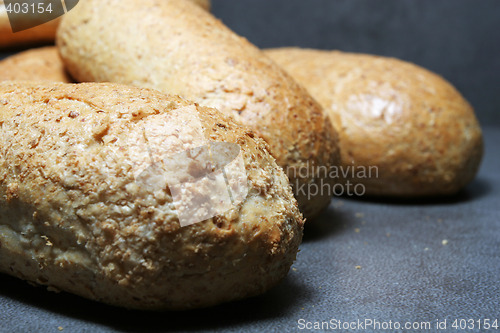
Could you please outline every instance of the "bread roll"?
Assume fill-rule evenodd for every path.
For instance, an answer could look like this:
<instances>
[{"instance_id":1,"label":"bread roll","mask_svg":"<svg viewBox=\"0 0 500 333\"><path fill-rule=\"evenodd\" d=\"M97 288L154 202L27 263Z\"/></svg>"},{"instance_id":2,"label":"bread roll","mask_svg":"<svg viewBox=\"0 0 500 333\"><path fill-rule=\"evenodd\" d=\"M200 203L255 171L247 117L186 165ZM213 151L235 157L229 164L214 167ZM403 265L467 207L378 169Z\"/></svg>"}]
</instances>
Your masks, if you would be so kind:
<instances>
[{"instance_id":1,"label":"bread roll","mask_svg":"<svg viewBox=\"0 0 500 333\"><path fill-rule=\"evenodd\" d=\"M72 82L64 67L62 60L60 58L56 47L46 47L33 49L19 53L0 61L0 81L16 80L40 81L61 82L68 83Z\"/></svg>"},{"instance_id":2,"label":"bread roll","mask_svg":"<svg viewBox=\"0 0 500 333\"><path fill-rule=\"evenodd\" d=\"M174 0L86 0L65 16L58 33L57 43L63 59L71 75L78 81L108 81L156 89L164 92L178 94L202 105L214 107L257 132L269 144L271 153L287 173L302 211L307 218L313 217L329 204L331 195L328 191L313 191L332 182L329 178L316 177L303 171L300 177L296 171L309 165L324 166L336 165L339 157L336 141L336 134L321 107L306 91L256 47L234 33L211 15L189 2Z\"/></svg>"},{"instance_id":3,"label":"bread roll","mask_svg":"<svg viewBox=\"0 0 500 333\"><path fill-rule=\"evenodd\" d=\"M347 174L343 181L364 185L367 194L374 195L406 197L448 195L457 192L473 179L478 170L483 152L482 133L472 107L451 84L436 74L410 63L395 59L361 54L291 48L283 48L265 52L308 89L313 96L328 110L333 124L339 133L342 167Z\"/></svg>"},{"instance_id":4,"label":"bread roll","mask_svg":"<svg viewBox=\"0 0 500 333\"><path fill-rule=\"evenodd\" d=\"M165 95L155 91L112 84L65 84L16 82L0 82L0 271L30 281L117 306L138 309L188 309L207 306L263 293L285 276L295 258L302 235L303 221L285 175L268 152L261 140L214 109L197 106L178 97ZM246 192L228 210L201 222L181 227L180 213L185 203L204 202L228 191L218 192L206 183L193 180L203 176L202 169L189 162L180 187L191 196L185 201L177 201L174 191L179 185L165 181L169 164L181 165L177 152L193 153L203 140L237 146L243 174L234 179L235 172L226 170L225 177L239 182L231 182L232 200L236 198L235 185L246 185ZM208 171L217 170L220 153L213 164L203 162ZM207 208L201 205L191 212L198 218Z\"/></svg>"},{"instance_id":5,"label":"bread roll","mask_svg":"<svg viewBox=\"0 0 500 333\"><path fill-rule=\"evenodd\" d=\"M0 48L4 48L22 46L36 44L49 44L54 42L56 31L60 22L60 18L55 19L46 23L29 29L14 33L12 31L10 23L5 6L4 0L0 0ZM210 0L190 0L206 10L210 10L211 5Z\"/></svg>"}]
</instances>

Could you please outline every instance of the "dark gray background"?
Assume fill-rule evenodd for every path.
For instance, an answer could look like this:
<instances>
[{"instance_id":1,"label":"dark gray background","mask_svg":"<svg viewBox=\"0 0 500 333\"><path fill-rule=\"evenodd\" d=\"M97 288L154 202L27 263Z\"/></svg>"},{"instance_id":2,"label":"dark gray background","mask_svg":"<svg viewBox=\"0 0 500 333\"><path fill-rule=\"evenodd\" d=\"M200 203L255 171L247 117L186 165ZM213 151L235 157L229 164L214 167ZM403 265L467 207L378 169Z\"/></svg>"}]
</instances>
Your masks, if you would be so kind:
<instances>
[{"instance_id":1,"label":"dark gray background","mask_svg":"<svg viewBox=\"0 0 500 333\"><path fill-rule=\"evenodd\" d=\"M415 63L438 73L454 84L473 105L482 124L500 124L500 0L213 0L213 13L235 31L260 47L296 46L325 49L335 49L395 57Z\"/></svg>"}]
</instances>

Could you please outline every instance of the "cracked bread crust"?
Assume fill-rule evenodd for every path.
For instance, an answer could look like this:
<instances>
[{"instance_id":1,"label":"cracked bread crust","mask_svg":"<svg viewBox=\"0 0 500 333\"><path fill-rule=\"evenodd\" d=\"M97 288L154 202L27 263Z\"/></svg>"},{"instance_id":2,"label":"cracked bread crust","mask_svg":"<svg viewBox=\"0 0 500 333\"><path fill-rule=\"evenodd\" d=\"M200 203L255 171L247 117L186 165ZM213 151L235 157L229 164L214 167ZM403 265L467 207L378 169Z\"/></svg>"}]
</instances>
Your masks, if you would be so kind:
<instances>
[{"instance_id":1,"label":"cracked bread crust","mask_svg":"<svg viewBox=\"0 0 500 333\"><path fill-rule=\"evenodd\" d=\"M305 185L308 189L312 184L321 187L325 182L332 186L333 179L316 177L310 173L304 177L297 176L298 170L312 166L327 167L339 164L339 156L336 133L320 105L295 81L256 47L230 30L214 17L191 3L177 0L113 0L109 1L87 0L65 16L58 32L57 45L68 70L75 79L81 81L114 82L155 89L168 93L178 94L202 105L214 107L252 129L269 144L270 150L280 166L284 168L294 189L301 210L307 218L312 218L330 203L331 194L321 191L311 197L312 192L298 190Z\"/></svg>"},{"instance_id":2,"label":"cracked bread crust","mask_svg":"<svg viewBox=\"0 0 500 333\"><path fill-rule=\"evenodd\" d=\"M71 83L72 81L65 69L56 47L51 46L41 48L33 49L18 53L5 59L0 62L0 81L45 81L54 82Z\"/></svg>"},{"instance_id":3,"label":"cracked bread crust","mask_svg":"<svg viewBox=\"0 0 500 333\"><path fill-rule=\"evenodd\" d=\"M268 55L290 73L296 80L304 85L329 113L332 122L338 133L343 168L361 167L366 169L372 166L378 166L378 178L365 179L345 178L351 182L364 184L368 195L410 197L448 195L456 193L474 178L479 168L483 153L482 132L472 107L452 85L441 77L421 67L397 59L370 55L296 48L282 48L265 51Z\"/></svg>"},{"instance_id":4,"label":"cracked bread crust","mask_svg":"<svg viewBox=\"0 0 500 333\"><path fill-rule=\"evenodd\" d=\"M287 273L295 258L302 235L303 221L285 175L268 152L262 140L213 109L199 106L175 96L168 96L155 91L112 84L48 84L21 82L0 82L0 271L27 280L109 304L135 309L176 310L203 307L263 293L281 280ZM168 186L154 191L135 182L132 167L137 160L131 139L158 125L165 131L155 131L147 139L151 144L148 149L167 154L177 141L170 145L153 143L164 142L166 133L191 126L172 115L196 113L203 126L203 135L206 140L236 143L240 146L248 180L248 195L243 202L221 215L186 227L180 227ZM194 194L202 196L208 193L202 188ZM185 143L189 145L192 138L188 136Z\"/></svg>"}]
</instances>

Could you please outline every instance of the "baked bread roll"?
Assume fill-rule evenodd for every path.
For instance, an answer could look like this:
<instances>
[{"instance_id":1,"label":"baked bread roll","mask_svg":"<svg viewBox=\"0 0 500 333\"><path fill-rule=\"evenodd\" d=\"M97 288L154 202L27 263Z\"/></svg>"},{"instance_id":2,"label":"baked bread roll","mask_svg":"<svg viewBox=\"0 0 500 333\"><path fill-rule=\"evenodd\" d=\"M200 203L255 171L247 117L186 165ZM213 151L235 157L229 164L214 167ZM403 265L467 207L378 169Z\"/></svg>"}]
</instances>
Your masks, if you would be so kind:
<instances>
[{"instance_id":1,"label":"baked bread roll","mask_svg":"<svg viewBox=\"0 0 500 333\"><path fill-rule=\"evenodd\" d=\"M0 81L16 80L37 81L45 81L70 83L72 80L67 73L65 69L62 61L55 46L50 46L28 50L14 55L0 61Z\"/></svg>"},{"instance_id":2,"label":"baked bread roll","mask_svg":"<svg viewBox=\"0 0 500 333\"><path fill-rule=\"evenodd\" d=\"M373 195L407 197L449 195L457 192L474 178L478 170L483 152L482 133L472 107L451 84L436 74L410 63L395 59L361 54L291 48L267 50L266 54L281 65L298 81L304 85L329 113L333 124L338 131L341 151L342 168L347 174L343 181L364 185L367 194Z\"/></svg>"},{"instance_id":3,"label":"baked bread roll","mask_svg":"<svg viewBox=\"0 0 500 333\"><path fill-rule=\"evenodd\" d=\"M177 94L202 105L214 107L257 132L269 144L271 152L279 164L287 173L302 211L306 218L314 217L330 203L331 193L324 187L331 187L332 180L327 177L315 177L314 173L298 172L312 166L329 166L338 163L339 156L336 141L336 134L321 107L309 94L278 66L247 40L238 36L210 14L189 2L174 0L86 0L64 17L57 38L58 47L69 73L78 81L115 82L156 89L164 92Z\"/></svg>"},{"instance_id":4,"label":"baked bread roll","mask_svg":"<svg viewBox=\"0 0 500 333\"><path fill-rule=\"evenodd\" d=\"M0 82L0 271L30 281L113 305L137 309L188 309L207 306L263 293L285 276L295 258L302 235L303 221L285 174L266 149L262 140L213 109L198 106L183 99L154 91L112 84L65 84L18 82ZM202 152L197 147L204 141L239 147L240 176L229 163L223 176L228 179L234 205L214 217L182 227L180 216L184 203L199 202L190 216L201 217L207 210L202 204L215 195L228 195L228 187L219 192L205 182L220 176L203 177L205 172L218 169L221 154L213 155L215 162L202 164L206 170L192 163ZM174 190L180 185L165 180L176 175L189 200L177 201ZM185 152L193 159L183 166L177 152ZM185 174L180 174L171 166L184 168ZM247 187L240 192L235 185Z\"/></svg>"},{"instance_id":5,"label":"baked bread roll","mask_svg":"<svg viewBox=\"0 0 500 333\"><path fill-rule=\"evenodd\" d=\"M0 48L14 47L33 44L49 44L54 42L56 31L60 22L60 18L55 19L46 23L29 29L14 33L12 31L10 23L5 6L4 0L0 0ZM211 5L210 0L190 0L206 10L210 10Z\"/></svg>"}]
</instances>

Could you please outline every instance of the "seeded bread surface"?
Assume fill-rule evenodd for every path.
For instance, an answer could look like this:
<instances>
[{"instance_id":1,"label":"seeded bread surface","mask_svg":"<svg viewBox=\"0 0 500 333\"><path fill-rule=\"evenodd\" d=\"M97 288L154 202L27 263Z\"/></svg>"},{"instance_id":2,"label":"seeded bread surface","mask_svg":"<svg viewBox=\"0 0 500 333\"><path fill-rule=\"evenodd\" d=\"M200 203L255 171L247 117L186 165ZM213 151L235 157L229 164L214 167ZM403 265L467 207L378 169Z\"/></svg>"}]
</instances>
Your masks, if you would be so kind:
<instances>
[{"instance_id":1,"label":"seeded bread surface","mask_svg":"<svg viewBox=\"0 0 500 333\"><path fill-rule=\"evenodd\" d=\"M209 306L262 293L278 283L287 273L295 258L302 235L303 220L286 177L261 141L250 130L243 128L213 109L199 106L175 96L167 96L156 91L111 84L66 84L15 82L0 82L0 271L30 281L113 305L138 309L188 309ZM146 160L151 152L166 156L176 149L197 146L196 138L201 135L205 140L238 144L240 148L247 176L248 194L241 203L219 216L185 227L180 226L169 187L151 188L137 182L133 166ZM212 189L189 185L194 200L210 195ZM201 133L182 117L195 114L203 126ZM175 135L180 127L186 134L182 138Z\"/></svg>"},{"instance_id":2,"label":"seeded bread surface","mask_svg":"<svg viewBox=\"0 0 500 333\"><path fill-rule=\"evenodd\" d=\"M319 166L328 168L339 163L339 156L336 133L320 105L309 95L307 91L257 48L245 39L237 35L210 14L189 2L174 0L86 0L64 17L58 33L57 43L64 62L71 75L78 81L108 81L155 89L168 93L177 94L205 106L214 107L257 132L270 145L270 151L287 174L294 189L300 207L306 218L312 218L330 203L331 193L327 191L309 191L311 187L320 188L324 185L331 187L334 181L327 177L314 177L312 172L301 172L305 177L298 176L299 171Z\"/></svg>"}]
</instances>

